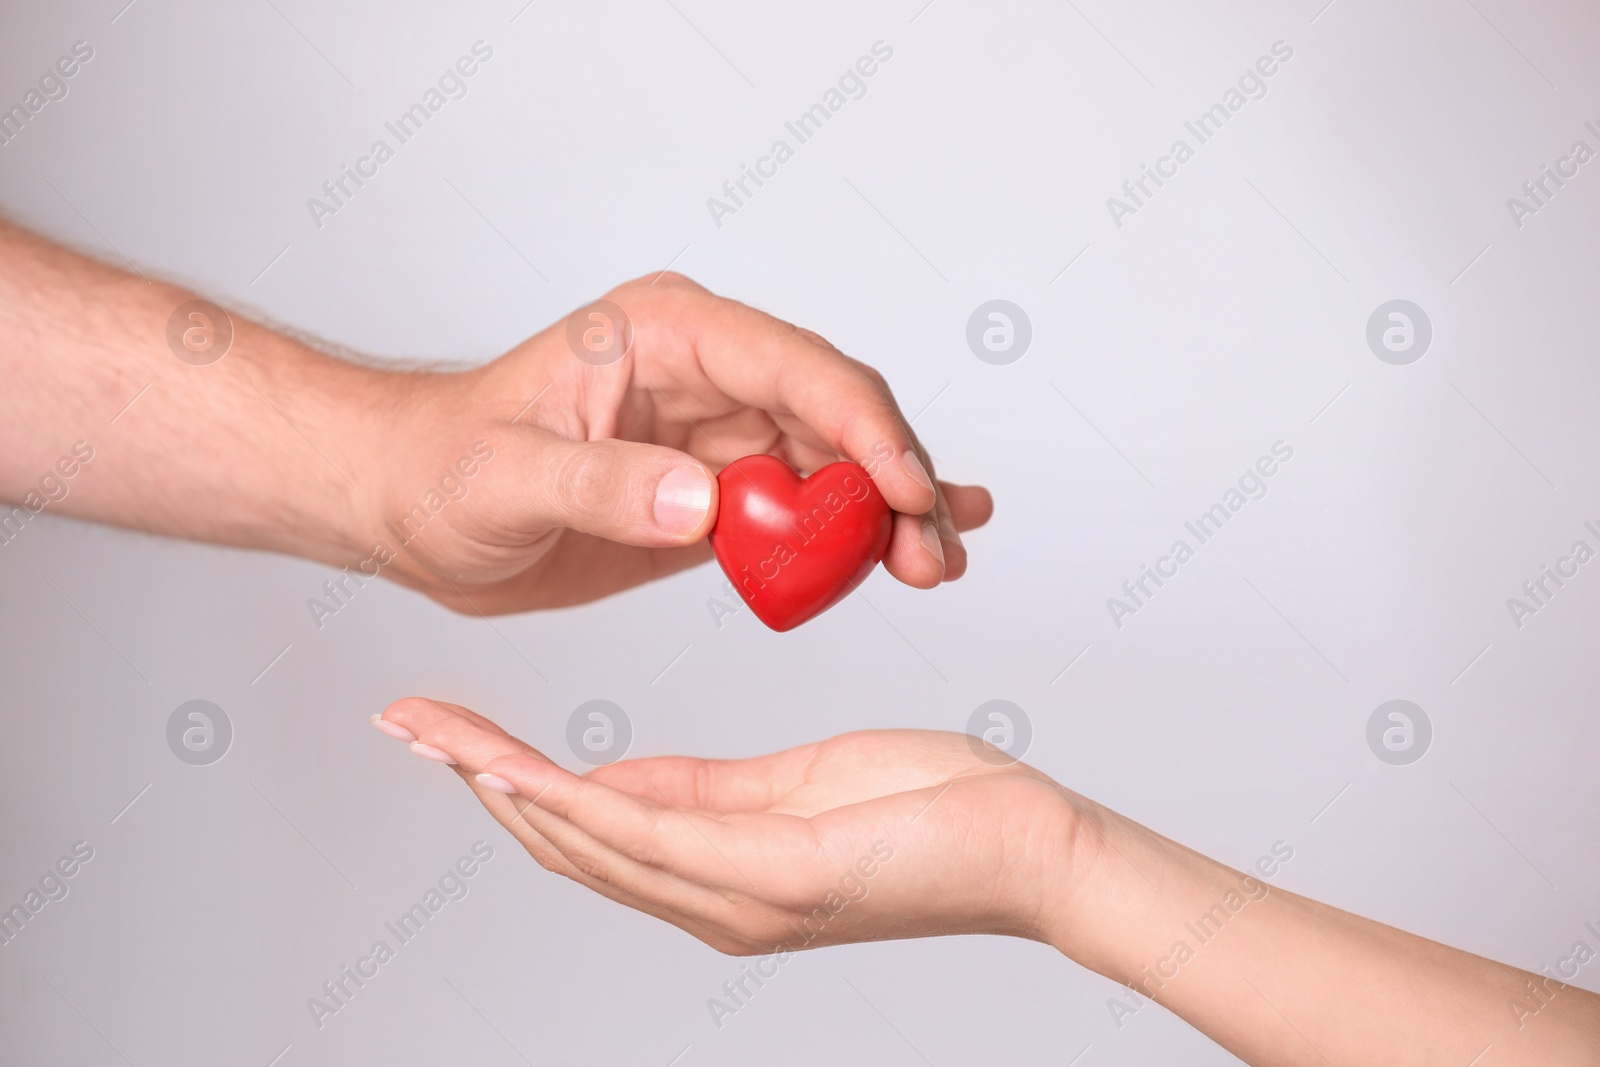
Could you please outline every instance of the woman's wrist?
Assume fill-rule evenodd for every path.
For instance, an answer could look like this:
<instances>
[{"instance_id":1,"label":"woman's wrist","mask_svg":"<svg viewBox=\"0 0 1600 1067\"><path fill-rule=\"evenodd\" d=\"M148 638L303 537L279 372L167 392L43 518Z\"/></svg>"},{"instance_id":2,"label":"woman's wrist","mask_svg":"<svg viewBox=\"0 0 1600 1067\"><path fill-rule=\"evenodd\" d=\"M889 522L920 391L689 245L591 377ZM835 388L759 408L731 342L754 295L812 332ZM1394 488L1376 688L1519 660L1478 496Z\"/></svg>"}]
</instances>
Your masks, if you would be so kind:
<instances>
[{"instance_id":1,"label":"woman's wrist","mask_svg":"<svg viewBox=\"0 0 1600 1067\"><path fill-rule=\"evenodd\" d=\"M1174 947L1214 935L1214 930L1244 914L1272 891L1264 880L1235 870L1180 845L1102 805L1062 789L1063 800L1076 825L1070 870L1061 872L1049 900L1045 930L1048 943L1079 964L1155 998L1187 960ZM1205 924L1197 936L1195 921Z\"/></svg>"},{"instance_id":2,"label":"woman's wrist","mask_svg":"<svg viewBox=\"0 0 1600 1067\"><path fill-rule=\"evenodd\" d=\"M1057 866L1049 872L1041 911L1040 938L1080 964L1110 976L1104 941L1115 944L1116 938L1105 939L1106 903L1115 897L1125 864L1111 835L1126 834L1121 815L1059 785L1054 785L1053 807L1058 825L1057 838L1070 843L1057 854Z\"/></svg>"}]
</instances>

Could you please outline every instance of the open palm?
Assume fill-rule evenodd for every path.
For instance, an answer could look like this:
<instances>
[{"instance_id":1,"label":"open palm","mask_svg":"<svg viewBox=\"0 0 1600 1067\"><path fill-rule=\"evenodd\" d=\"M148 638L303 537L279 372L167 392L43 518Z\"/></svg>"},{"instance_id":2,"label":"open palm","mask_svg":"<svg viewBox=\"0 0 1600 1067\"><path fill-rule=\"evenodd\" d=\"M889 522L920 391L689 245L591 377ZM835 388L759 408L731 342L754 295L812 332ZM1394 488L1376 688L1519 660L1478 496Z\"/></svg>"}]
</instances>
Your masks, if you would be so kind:
<instances>
[{"instance_id":1,"label":"open palm","mask_svg":"<svg viewBox=\"0 0 1600 1067\"><path fill-rule=\"evenodd\" d=\"M448 757L487 808L542 865L629 906L665 919L724 952L750 954L844 942L977 931L1039 937L1040 887L1060 884L1070 863L1079 817L1068 795L1045 776L1021 763L983 759L965 734L910 730L862 731L766 756L736 761L662 757L620 761L579 776L566 771L482 717L453 705L412 698L392 705L382 716L388 732L413 737L426 754Z\"/></svg>"}]
</instances>

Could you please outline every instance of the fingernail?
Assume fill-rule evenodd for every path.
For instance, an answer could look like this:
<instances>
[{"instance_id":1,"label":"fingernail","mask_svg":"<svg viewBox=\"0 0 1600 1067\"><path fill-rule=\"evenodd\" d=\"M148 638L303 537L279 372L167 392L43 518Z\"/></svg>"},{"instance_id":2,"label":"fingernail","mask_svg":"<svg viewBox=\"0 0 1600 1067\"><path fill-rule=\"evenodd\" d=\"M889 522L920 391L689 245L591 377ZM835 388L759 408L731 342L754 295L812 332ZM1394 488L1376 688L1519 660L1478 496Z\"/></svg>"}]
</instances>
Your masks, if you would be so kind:
<instances>
[{"instance_id":1,"label":"fingernail","mask_svg":"<svg viewBox=\"0 0 1600 1067\"><path fill-rule=\"evenodd\" d=\"M940 536L945 540L958 547L962 546L963 542L949 515L940 516L938 524Z\"/></svg>"},{"instance_id":2,"label":"fingernail","mask_svg":"<svg viewBox=\"0 0 1600 1067\"><path fill-rule=\"evenodd\" d=\"M416 754L425 758L447 764L453 765L458 762L446 752L435 747L419 741L413 741L410 746L411 750Z\"/></svg>"},{"instance_id":3,"label":"fingernail","mask_svg":"<svg viewBox=\"0 0 1600 1067\"><path fill-rule=\"evenodd\" d=\"M712 487L710 473L699 465L683 465L670 470L659 482L654 503L654 516L659 527L669 535L687 535L700 526L710 506Z\"/></svg>"},{"instance_id":4,"label":"fingernail","mask_svg":"<svg viewBox=\"0 0 1600 1067\"><path fill-rule=\"evenodd\" d=\"M922 525L920 540L926 551L943 567L945 560L943 549L935 523L929 522Z\"/></svg>"},{"instance_id":5,"label":"fingernail","mask_svg":"<svg viewBox=\"0 0 1600 1067\"><path fill-rule=\"evenodd\" d=\"M914 450L909 449L902 453L901 466L906 473L926 489L933 490L933 483L920 459Z\"/></svg>"},{"instance_id":6,"label":"fingernail","mask_svg":"<svg viewBox=\"0 0 1600 1067\"><path fill-rule=\"evenodd\" d=\"M478 774L474 777L478 783L488 789L508 794L514 794L518 792L518 788L506 779L496 774L484 772Z\"/></svg>"},{"instance_id":7,"label":"fingernail","mask_svg":"<svg viewBox=\"0 0 1600 1067\"><path fill-rule=\"evenodd\" d=\"M381 714L373 714L370 719L371 724L385 734L394 739L404 742L412 742L416 740L415 735L401 725L383 719Z\"/></svg>"}]
</instances>

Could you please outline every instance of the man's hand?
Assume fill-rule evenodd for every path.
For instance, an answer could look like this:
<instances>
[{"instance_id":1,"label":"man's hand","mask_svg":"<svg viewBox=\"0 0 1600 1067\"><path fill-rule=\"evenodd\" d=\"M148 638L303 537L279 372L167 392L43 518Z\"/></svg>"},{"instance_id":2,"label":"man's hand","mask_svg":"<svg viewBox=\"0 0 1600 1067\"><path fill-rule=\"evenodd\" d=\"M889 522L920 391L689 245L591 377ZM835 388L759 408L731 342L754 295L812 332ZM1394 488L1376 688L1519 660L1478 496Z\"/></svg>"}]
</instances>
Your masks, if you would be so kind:
<instances>
[{"instance_id":1,"label":"man's hand","mask_svg":"<svg viewBox=\"0 0 1600 1067\"><path fill-rule=\"evenodd\" d=\"M371 576L388 575L462 612L509 612L589 601L703 561L717 503L714 471L743 455L768 451L805 470L845 457L863 464L896 514L885 565L898 579L923 589L961 575L967 562L958 532L986 522L992 507L986 490L935 484L931 465L879 374L806 332L670 274L626 284L606 295L622 322L575 312L489 364L464 372L397 371L339 360L244 317L193 313L194 295L178 287L141 279L61 248L0 220L0 502L0 543L9 542L43 511L180 537L300 555ZM568 338L597 329L625 342L599 354ZM221 338L216 349L196 353L188 342Z\"/></svg>"},{"instance_id":2,"label":"man's hand","mask_svg":"<svg viewBox=\"0 0 1600 1067\"><path fill-rule=\"evenodd\" d=\"M708 559L704 540L716 517L716 470L744 455L769 452L806 471L846 457L865 466L896 515L884 566L901 581L923 589L963 574L967 557L958 532L984 523L993 509L986 490L933 482L932 465L880 375L814 335L671 274L626 283L604 297L627 321L612 322L609 308L593 321L632 343L613 363L578 359L569 337L589 327L588 309L579 309L576 332L563 319L487 366L460 375L414 375L369 466L380 486L377 539L411 532L403 520L479 441L492 450L459 502L443 507L384 571L458 610L495 613L584 602Z\"/></svg>"}]
</instances>

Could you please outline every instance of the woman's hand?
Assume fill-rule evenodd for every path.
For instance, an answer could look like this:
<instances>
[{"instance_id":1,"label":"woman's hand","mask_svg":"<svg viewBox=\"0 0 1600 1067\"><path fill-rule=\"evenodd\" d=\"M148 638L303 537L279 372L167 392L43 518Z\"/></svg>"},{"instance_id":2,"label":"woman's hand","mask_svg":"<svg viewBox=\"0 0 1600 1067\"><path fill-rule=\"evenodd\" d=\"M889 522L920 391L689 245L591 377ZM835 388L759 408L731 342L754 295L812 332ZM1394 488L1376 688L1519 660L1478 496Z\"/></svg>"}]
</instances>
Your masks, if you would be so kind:
<instances>
[{"instance_id":1,"label":"woman's hand","mask_svg":"<svg viewBox=\"0 0 1600 1067\"><path fill-rule=\"evenodd\" d=\"M1277 888L1275 865L1259 863L1243 875L1060 787L1042 774L962 735L917 731L865 731L755 759L722 761L667 757L622 761L576 777L469 710L412 698L393 705L374 723L424 755L452 763L489 811L544 865L621 903L667 920L724 953L771 954L836 943L958 933L1002 933L1044 940L1078 962L1129 987L1107 1001L1119 1029L1158 1002L1249 1063L1277 1067L1354 1063L1384 1067L1421 1063L1551 1065L1600 1064L1600 996L1388 927ZM1286 863L1295 849L1278 841L1271 855Z\"/></svg>"},{"instance_id":2,"label":"woman's hand","mask_svg":"<svg viewBox=\"0 0 1600 1067\"><path fill-rule=\"evenodd\" d=\"M744 455L769 452L806 471L846 457L865 467L896 514L884 567L903 582L923 589L962 575L967 563L959 532L987 522L993 506L985 489L935 483L928 455L915 438L881 375L840 352L817 335L710 292L681 276L667 274L626 283L487 365L462 374L397 374L374 394L384 430L362 465L378 488L370 536L390 548L383 572L460 611L504 612L587 602L708 559L704 540L716 518L715 470ZM588 336L601 351L580 344Z\"/></svg>"},{"instance_id":3,"label":"woman's hand","mask_svg":"<svg viewBox=\"0 0 1600 1067\"><path fill-rule=\"evenodd\" d=\"M519 840L540 864L622 903L669 921L722 952L745 955L847 942L977 932L1044 938L1045 893L1070 882L1079 851L1078 812L1053 781L988 749L982 760L963 734L906 730L859 732L747 761L664 757L622 761L576 776L469 710L429 700L408 698L391 706L377 723L389 734L414 741L419 754L449 758L491 814Z\"/></svg>"}]
</instances>

